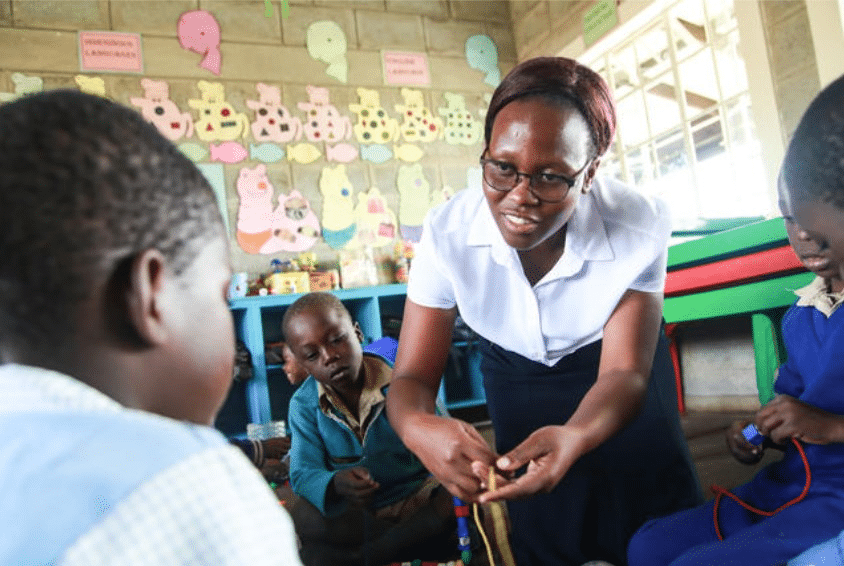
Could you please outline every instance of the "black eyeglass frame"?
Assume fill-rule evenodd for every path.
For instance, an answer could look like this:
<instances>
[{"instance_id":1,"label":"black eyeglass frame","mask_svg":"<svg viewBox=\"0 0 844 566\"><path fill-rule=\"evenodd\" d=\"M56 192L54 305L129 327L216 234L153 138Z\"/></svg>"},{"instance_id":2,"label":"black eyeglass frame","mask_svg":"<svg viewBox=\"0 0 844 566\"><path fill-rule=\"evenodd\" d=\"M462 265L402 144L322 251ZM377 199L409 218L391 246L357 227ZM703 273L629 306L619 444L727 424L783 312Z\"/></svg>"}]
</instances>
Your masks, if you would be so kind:
<instances>
[{"instance_id":1,"label":"black eyeglass frame","mask_svg":"<svg viewBox=\"0 0 844 566\"><path fill-rule=\"evenodd\" d=\"M577 179L588 167L593 162L591 158L571 177L558 174L548 173L528 173L519 171L514 168L515 180L511 187L507 188L502 188L495 186L487 179L485 171L487 163L514 166L510 163L505 161L482 157L479 160L482 171L482 176L487 185L494 190L505 193L509 192L521 183L522 178L528 178L528 190L539 202L555 203L562 202L566 197L577 181ZM566 185L566 189L559 199L550 199L542 197L535 192L534 187L535 180L540 176L544 176L559 179Z\"/></svg>"}]
</instances>

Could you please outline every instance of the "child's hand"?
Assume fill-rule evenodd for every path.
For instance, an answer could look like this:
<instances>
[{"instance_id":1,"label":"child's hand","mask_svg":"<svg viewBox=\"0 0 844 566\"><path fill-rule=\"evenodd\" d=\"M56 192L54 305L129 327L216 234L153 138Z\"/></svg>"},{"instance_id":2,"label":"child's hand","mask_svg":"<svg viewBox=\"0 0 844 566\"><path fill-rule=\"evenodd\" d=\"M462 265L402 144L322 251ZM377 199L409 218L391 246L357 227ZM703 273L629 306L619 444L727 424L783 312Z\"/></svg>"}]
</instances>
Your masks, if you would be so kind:
<instances>
[{"instance_id":1,"label":"child's hand","mask_svg":"<svg viewBox=\"0 0 844 566\"><path fill-rule=\"evenodd\" d=\"M751 465L758 463L764 455L764 450L762 445L755 446L747 441L742 431L751 422L746 420L739 420L733 422L726 432L726 439L728 447L735 458L741 463Z\"/></svg>"},{"instance_id":2,"label":"child's hand","mask_svg":"<svg viewBox=\"0 0 844 566\"><path fill-rule=\"evenodd\" d=\"M338 471L333 478L333 484L335 492L342 498L347 500L357 506L365 507L371 502L375 492L380 486L377 482L373 480L368 470L363 467L354 467Z\"/></svg>"},{"instance_id":3,"label":"child's hand","mask_svg":"<svg viewBox=\"0 0 844 566\"><path fill-rule=\"evenodd\" d=\"M759 410L756 416L755 423L760 432L778 444L786 443L790 438L796 438L804 442L814 444L826 444L836 442L844 442L844 417L827 412L787 395L779 395Z\"/></svg>"}]
</instances>

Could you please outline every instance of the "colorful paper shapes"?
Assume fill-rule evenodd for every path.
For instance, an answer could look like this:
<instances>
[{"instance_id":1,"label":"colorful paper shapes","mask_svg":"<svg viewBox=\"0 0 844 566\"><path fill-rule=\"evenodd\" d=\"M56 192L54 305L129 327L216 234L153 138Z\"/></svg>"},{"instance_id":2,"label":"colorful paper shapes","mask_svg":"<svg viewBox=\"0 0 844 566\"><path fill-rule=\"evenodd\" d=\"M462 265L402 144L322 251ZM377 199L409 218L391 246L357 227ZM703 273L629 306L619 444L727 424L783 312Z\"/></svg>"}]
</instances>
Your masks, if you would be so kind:
<instances>
[{"instance_id":1,"label":"colorful paper shapes","mask_svg":"<svg viewBox=\"0 0 844 566\"><path fill-rule=\"evenodd\" d=\"M268 254L280 252L301 252L311 248L319 238L321 232L318 220L309 203L298 191L294 190L289 196L279 195L278 199L279 203L272 216L271 237L261 248L261 253Z\"/></svg>"},{"instance_id":2,"label":"colorful paper shapes","mask_svg":"<svg viewBox=\"0 0 844 566\"><path fill-rule=\"evenodd\" d=\"M359 153L356 147L348 143L339 143L332 146L327 144L326 145L326 158L328 161L332 161L344 163L349 163L358 157Z\"/></svg>"},{"instance_id":3,"label":"colorful paper shapes","mask_svg":"<svg viewBox=\"0 0 844 566\"><path fill-rule=\"evenodd\" d=\"M308 28L306 35L306 44L308 52L312 58L329 64L326 70L327 75L344 83L347 83L348 65L346 58L347 44L345 35L341 27L335 22L328 20L313 22Z\"/></svg>"},{"instance_id":4,"label":"colorful paper shapes","mask_svg":"<svg viewBox=\"0 0 844 566\"><path fill-rule=\"evenodd\" d=\"M250 144L249 149L249 155L250 159L257 160L267 163L275 163L285 157L285 150L273 143L265 143L257 145L255 144Z\"/></svg>"},{"instance_id":5,"label":"colorful paper shapes","mask_svg":"<svg viewBox=\"0 0 844 566\"><path fill-rule=\"evenodd\" d=\"M130 97L130 104L139 107L143 117L153 124L168 140L175 141L183 137L190 138L193 134L194 125L192 116L187 112L182 112L169 97L169 86L167 82L143 78L140 83L144 91L144 97Z\"/></svg>"},{"instance_id":6,"label":"colorful paper shapes","mask_svg":"<svg viewBox=\"0 0 844 566\"><path fill-rule=\"evenodd\" d=\"M11 79L15 86L14 93L0 92L0 102L8 102L26 94L30 94L43 91L43 78L35 76L28 76L22 73L16 72L11 74Z\"/></svg>"},{"instance_id":7,"label":"colorful paper shapes","mask_svg":"<svg viewBox=\"0 0 844 566\"><path fill-rule=\"evenodd\" d=\"M396 119L389 117L380 104L380 96L377 91L360 87L356 89L360 100L359 104L350 104L349 109L358 115L353 128L357 140L361 143L388 143L399 136L398 123Z\"/></svg>"},{"instance_id":8,"label":"colorful paper shapes","mask_svg":"<svg viewBox=\"0 0 844 566\"><path fill-rule=\"evenodd\" d=\"M373 144L371 145L365 145L361 146L360 153L361 158L376 164L384 163L393 157L392 152L388 146L380 144Z\"/></svg>"},{"instance_id":9,"label":"colorful paper shapes","mask_svg":"<svg viewBox=\"0 0 844 566\"><path fill-rule=\"evenodd\" d=\"M257 83L256 88L258 92L259 100L245 100L246 106L255 111L255 119L250 126L253 136L257 141L286 143L292 141L301 139L302 133L302 124L298 117L292 116L288 110L281 103L280 87Z\"/></svg>"},{"instance_id":10,"label":"colorful paper shapes","mask_svg":"<svg viewBox=\"0 0 844 566\"><path fill-rule=\"evenodd\" d=\"M397 179L397 186L400 197L399 208L399 222L402 237L407 241L418 242L421 236L423 220L431 204L430 184L423 173L421 164L417 163L413 165L401 165L398 170Z\"/></svg>"},{"instance_id":11,"label":"colorful paper shapes","mask_svg":"<svg viewBox=\"0 0 844 566\"><path fill-rule=\"evenodd\" d=\"M241 168L236 184L237 191L240 201L237 217L237 226L236 239L242 250L251 254L261 253L261 249L271 237L272 233L273 207L272 209L273 187L266 174L266 167L262 163L253 168Z\"/></svg>"},{"instance_id":12,"label":"colorful paper shapes","mask_svg":"<svg viewBox=\"0 0 844 566\"><path fill-rule=\"evenodd\" d=\"M232 105L225 100L224 88L221 83L211 82L200 80L197 84L202 99L190 99L187 104L198 111L199 117L195 122L196 135L203 141L228 141L245 137L249 130L249 119L244 113L237 112Z\"/></svg>"},{"instance_id":13,"label":"colorful paper shapes","mask_svg":"<svg viewBox=\"0 0 844 566\"><path fill-rule=\"evenodd\" d=\"M479 70L486 73L484 82L494 87L498 85L501 79L500 70L498 66L498 54L496 45L490 37L485 35L475 35L468 38L465 45L466 58L469 65L472 69Z\"/></svg>"},{"instance_id":14,"label":"colorful paper shapes","mask_svg":"<svg viewBox=\"0 0 844 566\"><path fill-rule=\"evenodd\" d=\"M310 143L304 142L291 146L287 146L287 157L288 161L294 161L303 164L308 164L313 162L319 158L322 154L316 146Z\"/></svg>"},{"instance_id":15,"label":"colorful paper shapes","mask_svg":"<svg viewBox=\"0 0 844 566\"><path fill-rule=\"evenodd\" d=\"M380 247L393 243L398 233L395 213L389 209L385 200L377 187L371 187L368 192L359 194L359 201L355 209L355 216L357 228L355 242L349 243L348 247L366 246L371 247Z\"/></svg>"},{"instance_id":16,"label":"colorful paper shapes","mask_svg":"<svg viewBox=\"0 0 844 566\"><path fill-rule=\"evenodd\" d=\"M439 108L439 113L446 117L445 132L445 139L447 143L454 145L471 145L479 141L483 133L483 124L477 120L473 116L467 109L463 95L449 92L443 93L447 106Z\"/></svg>"},{"instance_id":17,"label":"colorful paper shapes","mask_svg":"<svg viewBox=\"0 0 844 566\"><path fill-rule=\"evenodd\" d=\"M105 84L104 81L101 77L94 77L83 75L76 75L74 79L80 90L85 93L106 98Z\"/></svg>"},{"instance_id":18,"label":"colorful paper shapes","mask_svg":"<svg viewBox=\"0 0 844 566\"><path fill-rule=\"evenodd\" d=\"M198 66L218 75L220 74L221 65L220 40L220 26L212 14L205 10L196 10L183 13L179 19L177 31L180 45L182 48L204 56Z\"/></svg>"},{"instance_id":19,"label":"colorful paper shapes","mask_svg":"<svg viewBox=\"0 0 844 566\"><path fill-rule=\"evenodd\" d=\"M201 161L207 157L209 153L207 148L203 145L193 142L184 142L178 145L178 149L186 156L190 159L195 162Z\"/></svg>"},{"instance_id":20,"label":"colorful paper shapes","mask_svg":"<svg viewBox=\"0 0 844 566\"><path fill-rule=\"evenodd\" d=\"M248 154L246 148L237 142L231 141L227 141L220 144L210 144L210 161L218 161L231 164L240 162L246 159Z\"/></svg>"},{"instance_id":21,"label":"colorful paper shapes","mask_svg":"<svg viewBox=\"0 0 844 566\"><path fill-rule=\"evenodd\" d=\"M303 124L303 128L306 139L313 142L323 141L328 142L336 142L350 138L352 134L351 119L347 116L341 115L334 105L330 104L329 97L329 92L327 88L307 85L306 89L309 96L309 102L299 102L297 107L307 113Z\"/></svg>"},{"instance_id":22,"label":"colorful paper shapes","mask_svg":"<svg viewBox=\"0 0 844 566\"><path fill-rule=\"evenodd\" d=\"M319 181L319 188L323 198L322 209L322 232L324 241L333 249L342 249L355 237L356 229L354 212L353 187L346 173L345 165L339 163L336 167L323 167Z\"/></svg>"},{"instance_id":23,"label":"colorful paper shapes","mask_svg":"<svg viewBox=\"0 0 844 566\"><path fill-rule=\"evenodd\" d=\"M400 127L400 134L406 142L432 142L443 136L443 123L441 118L433 116L430 110L424 106L423 95L421 91L402 87L401 92L404 99L404 104L396 104L395 108L402 116L403 121Z\"/></svg>"},{"instance_id":24,"label":"colorful paper shapes","mask_svg":"<svg viewBox=\"0 0 844 566\"><path fill-rule=\"evenodd\" d=\"M396 158L406 162L415 162L420 160L424 154L423 150L417 146L412 144L403 144L399 146L394 146L394 154Z\"/></svg>"}]
</instances>

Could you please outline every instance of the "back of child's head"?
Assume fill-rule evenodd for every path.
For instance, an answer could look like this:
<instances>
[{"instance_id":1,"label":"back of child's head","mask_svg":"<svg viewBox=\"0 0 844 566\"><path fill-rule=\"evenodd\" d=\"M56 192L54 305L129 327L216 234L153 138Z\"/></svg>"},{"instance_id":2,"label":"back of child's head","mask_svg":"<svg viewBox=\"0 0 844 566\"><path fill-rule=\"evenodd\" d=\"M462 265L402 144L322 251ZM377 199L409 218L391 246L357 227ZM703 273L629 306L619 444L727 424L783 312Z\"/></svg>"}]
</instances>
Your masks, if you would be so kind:
<instances>
[{"instance_id":1,"label":"back of child's head","mask_svg":"<svg viewBox=\"0 0 844 566\"><path fill-rule=\"evenodd\" d=\"M0 281L0 339L40 350L73 333L78 306L95 295L116 274L127 270L133 256L144 249L158 249L176 274L189 265L206 241L222 235L222 221L213 191L195 166L135 111L99 97L62 89L31 95L0 107Z\"/></svg>"},{"instance_id":2,"label":"back of child's head","mask_svg":"<svg viewBox=\"0 0 844 566\"><path fill-rule=\"evenodd\" d=\"M352 323L352 319L350 314L343 303L334 294L323 292L312 292L302 296L292 303L285 312L282 321L282 330L285 336L285 339L289 345L293 338L290 332L290 325L292 320L303 313L322 313L334 311Z\"/></svg>"},{"instance_id":3,"label":"back of child's head","mask_svg":"<svg viewBox=\"0 0 844 566\"><path fill-rule=\"evenodd\" d=\"M844 75L823 89L812 101L802 117L788 146L781 170L781 180L793 198L831 203L840 209L844 209Z\"/></svg>"}]
</instances>

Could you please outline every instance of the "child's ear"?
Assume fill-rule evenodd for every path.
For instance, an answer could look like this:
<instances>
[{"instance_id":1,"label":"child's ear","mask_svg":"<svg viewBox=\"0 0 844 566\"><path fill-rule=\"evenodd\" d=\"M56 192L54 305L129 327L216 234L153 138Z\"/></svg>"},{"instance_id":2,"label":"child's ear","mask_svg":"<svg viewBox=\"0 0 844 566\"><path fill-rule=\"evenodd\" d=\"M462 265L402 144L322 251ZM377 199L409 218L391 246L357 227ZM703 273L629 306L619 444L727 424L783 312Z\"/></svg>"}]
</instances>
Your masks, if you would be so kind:
<instances>
[{"instance_id":1,"label":"child's ear","mask_svg":"<svg viewBox=\"0 0 844 566\"><path fill-rule=\"evenodd\" d=\"M149 249L141 252L133 258L130 265L129 280L129 285L126 291L126 301L130 323L134 328L140 338L150 345L157 345L166 341L168 334L164 318L164 309L166 301L165 289L166 277L166 260L161 252L155 249Z\"/></svg>"},{"instance_id":2,"label":"child's ear","mask_svg":"<svg viewBox=\"0 0 844 566\"><path fill-rule=\"evenodd\" d=\"M360 327L358 322L355 321L353 324L354 329L358 342L363 343L364 339L364 335Z\"/></svg>"}]
</instances>

